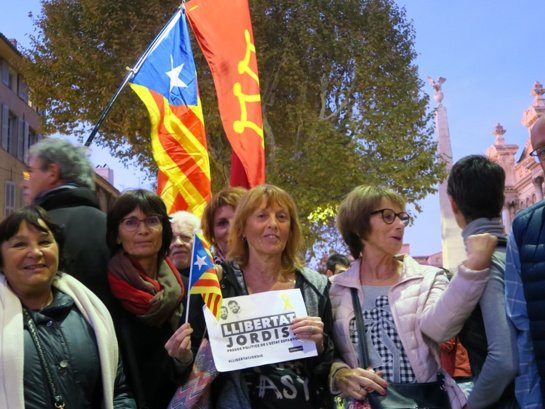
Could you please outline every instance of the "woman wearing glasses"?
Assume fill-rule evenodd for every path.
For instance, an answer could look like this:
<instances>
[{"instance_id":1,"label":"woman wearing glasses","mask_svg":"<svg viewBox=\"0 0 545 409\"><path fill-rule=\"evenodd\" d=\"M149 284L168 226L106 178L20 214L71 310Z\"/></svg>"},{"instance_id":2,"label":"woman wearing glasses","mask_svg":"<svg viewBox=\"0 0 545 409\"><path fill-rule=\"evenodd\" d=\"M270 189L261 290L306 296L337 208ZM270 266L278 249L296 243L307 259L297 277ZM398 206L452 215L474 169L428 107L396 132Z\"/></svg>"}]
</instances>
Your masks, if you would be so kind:
<instances>
[{"instance_id":1,"label":"woman wearing glasses","mask_svg":"<svg viewBox=\"0 0 545 409\"><path fill-rule=\"evenodd\" d=\"M166 408L175 390L181 374L192 358L190 347L191 328L186 324L177 329L183 309L182 300L184 289L180 275L170 260L166 257L172 237L171 225L163 201L154 193L140 189L125 192L118 198L109 212L107 222L107 241L112 255L108 268L108 277L112 294L121 302L121 315L113 317L122 351L127 375L139 408ZM169 340L168 352L164 347ZM169 341L175 332L178 336Z\"/></svg>"},{"instance_id":2,"label":"woman wearing glasses","mask_svg":"<svg viewBox=\"0 0 545 409\"><path fill-rule=\"evenodd\" d=\"M434 382L439 372L444 373L445 382L452 408L462 408L465 404L465 397L454 381L440 369L438 358L438 346L428 338L448 340L457 333L477 302L487 282L490 258L497 241L492 235L477 235L470 238L467 249L468 255L450 284L443 270L436 267L421 265L408 255L399 255L403 242L405 228L410 222L410 216L405 212L405 200L392 190L370 186L359 186L349 193L338 209L337 225L355 261L347 271L331 278L330 298L332 303L334 328L333 335L340 357L332 367L330 375L332 392L345 396L345 407L356 407L363 402L364 408L369 393L388 394L388 383ZM357 296L363 318L365 345L370 365L364 368L358 356L360 339L354 308L352 293Z\"/></svg>"}]
</instances>

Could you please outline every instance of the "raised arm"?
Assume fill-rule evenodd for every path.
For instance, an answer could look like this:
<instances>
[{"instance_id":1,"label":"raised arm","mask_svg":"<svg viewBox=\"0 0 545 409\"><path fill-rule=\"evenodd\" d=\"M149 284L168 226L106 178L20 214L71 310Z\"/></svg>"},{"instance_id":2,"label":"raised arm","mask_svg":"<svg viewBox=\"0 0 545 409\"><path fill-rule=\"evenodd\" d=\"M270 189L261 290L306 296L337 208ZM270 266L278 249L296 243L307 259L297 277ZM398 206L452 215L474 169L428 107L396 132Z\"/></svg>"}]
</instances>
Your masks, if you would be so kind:
<instances>
[{"instance_id":1,"label":"raised arm","mask_svg":"<svg viewBox=\"0 0 545 409\"><path fill-rule=\"evenodd\" d=\"M459 333L465 321L469 316L478 302L488 281L490 260L498 242L495 236L486 233L469 236L466 241L467 259L460 265L449 285L444 274L438 274L427 301L421 321L421 331L432 340L438 343L446 341Z\"/></svg>"}]
</instances>

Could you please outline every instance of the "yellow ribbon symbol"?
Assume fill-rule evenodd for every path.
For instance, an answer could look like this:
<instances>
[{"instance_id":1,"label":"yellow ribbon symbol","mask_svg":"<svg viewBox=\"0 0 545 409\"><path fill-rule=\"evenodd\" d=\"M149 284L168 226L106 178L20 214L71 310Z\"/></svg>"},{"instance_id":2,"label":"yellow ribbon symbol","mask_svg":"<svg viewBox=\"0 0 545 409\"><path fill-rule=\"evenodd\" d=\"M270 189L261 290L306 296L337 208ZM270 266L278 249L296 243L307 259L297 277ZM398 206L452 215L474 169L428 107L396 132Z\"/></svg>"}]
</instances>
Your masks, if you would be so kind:
<instances>
[{"instance_id":1,"label":"yellow ribbon symbol","mask_svg":"<svg viewBox=\"0 0 545 409\"><path fill-rule=\"evenodd\" d=\"M281 297L284 303L284 310L293 310L294 308L290 301L290 299L289 295L285 294L281 295Z\"/></svg>"}]
</instances>

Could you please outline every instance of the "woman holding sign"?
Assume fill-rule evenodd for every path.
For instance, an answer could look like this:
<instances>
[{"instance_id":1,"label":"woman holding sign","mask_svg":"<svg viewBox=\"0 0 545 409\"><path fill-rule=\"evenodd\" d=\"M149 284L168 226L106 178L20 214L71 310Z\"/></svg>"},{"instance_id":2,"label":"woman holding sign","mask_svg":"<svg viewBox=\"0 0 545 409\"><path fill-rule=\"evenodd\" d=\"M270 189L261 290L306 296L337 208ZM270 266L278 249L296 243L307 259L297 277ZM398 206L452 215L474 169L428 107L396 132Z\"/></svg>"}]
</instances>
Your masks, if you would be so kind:
<instances>
[{"instance_id":1,"label":"woman holding sign","mask_svg":"<svg viewBox=\"0 0 545 409\"><path fill-rule=\"evenodd\" d=\"M190 347L190 329L188 323L178 328L183 309L182 300L184 289L180 275L167 256L172 237L171 225L164 202L155 193L142 189L125 191L115 202L107 216L107 240L112 255L108 267L108 277L112 293L121 303L121 314L113 317L121 347L128 379L132 387L139 408L165 409L176 388L181 374L192 359ZM176 332L179 336L177 345L169 344L169 351L165 350L165 345Z\"/></svg>"},{"instance_id":2,"label":"woman holding sign","mask_svg":"<svg viewBox=\"0 0 545 409\"><path fill-rule=\"evenodd\" d=\"M435 401L418 407L437 407L459 409L465 405L465 397L452 378L440 369L437 340L446 340L456 335L475 306L487 282L490 259L497 240L491 235L472 235L467 242L467 260L461 265L450 284L443 270L437 267L420 265L408 255L398 255L403 243L404 231L411 218L405 211L405 200L392 190L370 186L359 186L349 193L338 209L337 225L355 261L348 270L331 278L332 284L330 295L334 314L334 338L341 358L331 368L332 391L342 393L347 399L346 407L357 407L358 401L379 400L384 396L391 398L397 390L433 388L439 398Z\"/></svg>"},{"instance_id":3,"label":"woman holding sign","mask_svg":"<svg viewBox=\"0 0 545 409\"><path fill-rule=\"evenodd\" d=\"M314 341L318 352L317 356L228 372L219 373L212 386L213 408L292 408L300 409L331 408L332 401L327 390L327 379L333 358L334 350L330 334L332 324L331 317L331 308L328 296L329 282L325 276L304 267L300 256L303 239L295 203L289 194L276 186L262 185L251 189L242 197L237 207L231 225L227 263L222 263L221 286L224 298L261 293L277 290L300 289L309 316L294 318L289 327L297 338ZM201 310L192 306L190 310L190 321L195 329L192 339L193 349L198 346L204 330ZM224 300L228 316L240 313L237 304Z\"/></svg>"}]
</instances>

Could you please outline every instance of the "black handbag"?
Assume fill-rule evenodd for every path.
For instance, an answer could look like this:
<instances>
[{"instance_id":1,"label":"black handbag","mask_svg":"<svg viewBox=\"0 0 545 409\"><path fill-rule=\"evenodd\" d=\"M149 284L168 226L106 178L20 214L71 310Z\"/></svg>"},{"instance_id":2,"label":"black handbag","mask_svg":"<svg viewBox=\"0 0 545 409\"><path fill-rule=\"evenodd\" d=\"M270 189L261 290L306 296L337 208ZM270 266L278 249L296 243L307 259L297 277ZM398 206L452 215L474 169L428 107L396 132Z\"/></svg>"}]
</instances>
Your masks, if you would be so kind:
<instances>
[{"instance_id":1,"label":"black handbag","mask_svg":"<svg viewBox=\"0 0 545 409\"><path fill-rule=\"evenodd\" d=\"M449 397L444 385L444 376L439 372L436 382L420 383L389 383L386 395L382 396L375 392L370 393L367 398L372 409L409 409L413 408L440 409L451 409ZM362 310L358 297L356 288L352 288L351 292L356 321L356 329L358 333L359 343L358 353L360 364L363 368L369 368L369 359L366 345L366 341Z\"/></svg>"}]
</instances>

